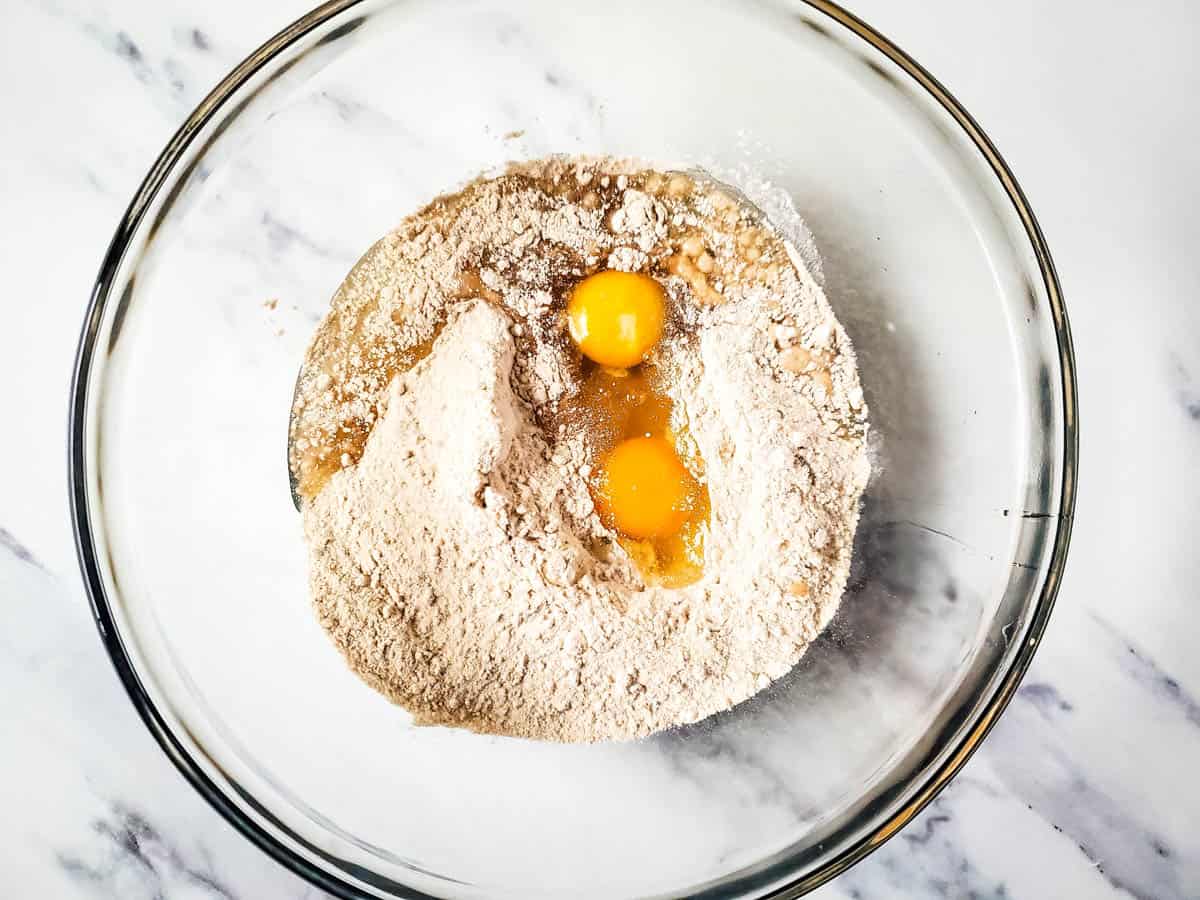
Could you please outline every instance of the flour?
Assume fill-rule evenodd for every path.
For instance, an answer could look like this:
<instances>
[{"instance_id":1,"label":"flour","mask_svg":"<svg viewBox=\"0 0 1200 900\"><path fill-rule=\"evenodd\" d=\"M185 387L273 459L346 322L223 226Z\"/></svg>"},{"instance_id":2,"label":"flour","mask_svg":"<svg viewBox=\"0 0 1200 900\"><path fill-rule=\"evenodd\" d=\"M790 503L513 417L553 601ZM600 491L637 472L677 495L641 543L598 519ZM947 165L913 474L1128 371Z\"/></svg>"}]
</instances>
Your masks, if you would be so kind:
<instances>
[{"instance_id":1,"label":"flour","mask_svg":"<svg viewBox=\"0 0 1200 900\"><path fill-rule=\"evenodd\" d=\"M604 159L528 164L515 182L482 182L416 216L369 252L344 285L310 353L298 394L294 441L324 475L303 503L314 605L320 621L359 676L427 724L452 724L492 733L561 741L623 740L703 718L749 697L791 668L831 618L846 583L859 499L869 473L865 447L865 411L850 344L814 280L790 259L783 241L722 192ZM602 261L611 268L657 271L681 312L653 359L666 378L677 429L696 445L712 508L702 577L684 588L649 584L595 511L587 485L591 457L582 430L550 426L558 403L579 389L578 363L560 323L562 291ZM422 343L429 355L399 361L371 348ZM363 422L361 443L345 422Z\"/></svg>"}]
</instances>

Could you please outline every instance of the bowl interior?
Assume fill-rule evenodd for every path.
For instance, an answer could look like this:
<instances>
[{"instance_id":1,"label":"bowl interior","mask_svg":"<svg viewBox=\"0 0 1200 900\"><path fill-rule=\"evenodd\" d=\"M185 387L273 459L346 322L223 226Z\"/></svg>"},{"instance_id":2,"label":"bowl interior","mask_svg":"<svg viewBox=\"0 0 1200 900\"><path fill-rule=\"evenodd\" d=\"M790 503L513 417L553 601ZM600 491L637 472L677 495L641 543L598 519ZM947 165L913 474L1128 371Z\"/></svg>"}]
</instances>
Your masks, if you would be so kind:
<instances>
[{"instance_id":1,"label":"bowl interior","mask_svg":"<svg viewBox=\"0 0 1200 900\"><path fill-rule=\"evenodd\" d=\"M93 591L183 767L209 781L230 814L288 855L292 864L365 896L546 897L762 894L825 873L896 823L989 708L1045 612L1067 453L1060 347L1044 270L1011 196L958 121L890 57L828 11L801 3L419 2L328 7L286 35L201 112L103 286L87 340L92 354L79 426L86 472L83 529L97 551ZM727 714L638 743L559 746L418 727L348 672L308 609L304 543L288 489L285 444L292 386L308 337L358 254L421 203L506 160L563 152L615 153L709 167L767 203L759 178L789 195L816 237L829 299L856 344L874 430L875 473L865 503L851 586L833 625L789 676Z\"/></svg>"}]
</instances>

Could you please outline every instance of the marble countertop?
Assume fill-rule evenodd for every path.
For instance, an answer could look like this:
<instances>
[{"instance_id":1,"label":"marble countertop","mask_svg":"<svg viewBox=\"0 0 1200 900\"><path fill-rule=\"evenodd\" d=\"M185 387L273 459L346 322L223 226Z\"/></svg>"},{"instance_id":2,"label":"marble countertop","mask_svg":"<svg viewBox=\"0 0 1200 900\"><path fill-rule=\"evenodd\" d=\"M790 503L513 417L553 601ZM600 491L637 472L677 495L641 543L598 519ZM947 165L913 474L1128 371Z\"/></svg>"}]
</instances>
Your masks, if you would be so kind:
<instances>
[{"instance_id":1,"label":"marble countertop","mask_svg":"<svg viewBox=\"0 0 1200 900\"><path fill-rule=\"evenodd\" d=\"M1194 769L1200 757L1200 608L1197 604L1200 460L1200 204L1198 60L1191 42L1200 28L1200 8L1183 0L1163 0L1143 15L1102 13L1081 0L955 3L951 0L859 0L852 8L923 62L971 109L1005 154L1037 210L1059 267L1075 332L1081 392L1082 486L1071 559L1052 625L1016 700L962 773L915 822L865 861L817 893L822 898L1184 898L1200 896L1200 794ZM131 710L96 636L77 569L67 511L64 440L68 375L88 291L113 226L155 154L207 89L261 40L306 9L304 0L247 3L126 0L11 0L0 35L0 94L8 123L0 147L1 254L7 279L0 339L0 421L7 423L0 456L0 707L6 726L0 744L0 868L6 896L190 900L323 897L240 838L176 773Z\"/></svg>"}]
</instances>

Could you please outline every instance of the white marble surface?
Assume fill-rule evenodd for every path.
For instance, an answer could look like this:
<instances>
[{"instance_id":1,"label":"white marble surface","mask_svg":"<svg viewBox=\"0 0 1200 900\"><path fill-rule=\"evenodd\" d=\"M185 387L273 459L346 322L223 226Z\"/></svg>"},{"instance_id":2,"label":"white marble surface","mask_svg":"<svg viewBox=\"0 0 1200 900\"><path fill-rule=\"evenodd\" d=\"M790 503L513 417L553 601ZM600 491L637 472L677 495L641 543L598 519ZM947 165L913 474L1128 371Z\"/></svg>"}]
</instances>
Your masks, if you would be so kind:
<instances>
[{"instance_id":1,"label":"white marble surface","mask_svg":"<svg viewBox=\"0 0 1200 900\"><path fill-rule=\"evenodd\" d=\"M1017 700L958 779L900 836L819 893L824 897L1184 898L1200 896L1200 795L1194 770L1200 755L1200 611L1197 607L1200 454L1200 275L1194 247L1200 239L1200 116L1194 95L1200 71L1191 43L1200 27L1200 9L1185 0L1159 0L1137 16L1097 15L1083 0L954 3L949 0L859 0L854 9L927 64L981 120L1019 176L1055 250L1075 330L1082 398L1082 486L1071 563L1051 628ZM322 896L238 837L174 772L127 703L97 640L77 573L66 507L64 433L67 378L84 302L111 229L153 157L206 89L260 40L305 9L301 2L9 0L0 37L0 94L7 123L0 149L1 258L7 278L0 329L0 421L7 423L0 458L0 705L6 725L0 744L0 868L5 897L294 898Z\"/></svg>"}]
</instances>

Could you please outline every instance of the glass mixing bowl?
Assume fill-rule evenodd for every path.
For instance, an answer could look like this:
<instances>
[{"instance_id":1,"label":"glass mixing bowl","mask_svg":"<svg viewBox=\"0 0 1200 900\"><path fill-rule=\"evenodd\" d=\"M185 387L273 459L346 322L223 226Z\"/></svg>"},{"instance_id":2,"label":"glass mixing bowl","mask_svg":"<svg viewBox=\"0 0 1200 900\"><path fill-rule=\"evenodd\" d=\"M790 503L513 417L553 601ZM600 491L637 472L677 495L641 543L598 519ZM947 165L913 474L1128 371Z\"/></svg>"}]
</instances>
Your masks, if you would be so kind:
<instances>
[{"instance_id":1,"label":"glass mixing bowl","mask_svg":"<svg viewBox=\"0 0 1200 900\"><path fill-rule=\"evenodd\" d=\"M1045 626L1062 571L1073 509L1076 438L1074 374L1066 316L1046 245L1012 176L973 120L923 69L869 28L829 2L564 2L560 0L337 0L282 31L231 73L187 120L149 173L114 237L86 317L72 394L71 494L81 562L103 639L142 718L187 779L246 836L287 866L340 897L796 896L847 868L906 824L963 764L1011 697ZM292 385L309 335L356 256L422 202L510 159L567 152L624 154L735 173L750 191L760 176L790 196L816 236L829 298L856 345L875 432L875 473L865 500L851 585L833 624L789 676L725 714L639 742L567 747L418 726L350 673L310 612L300 523L289 494L285 448Z\"/></svg>"}]
</instances>

